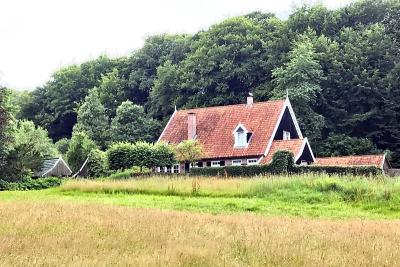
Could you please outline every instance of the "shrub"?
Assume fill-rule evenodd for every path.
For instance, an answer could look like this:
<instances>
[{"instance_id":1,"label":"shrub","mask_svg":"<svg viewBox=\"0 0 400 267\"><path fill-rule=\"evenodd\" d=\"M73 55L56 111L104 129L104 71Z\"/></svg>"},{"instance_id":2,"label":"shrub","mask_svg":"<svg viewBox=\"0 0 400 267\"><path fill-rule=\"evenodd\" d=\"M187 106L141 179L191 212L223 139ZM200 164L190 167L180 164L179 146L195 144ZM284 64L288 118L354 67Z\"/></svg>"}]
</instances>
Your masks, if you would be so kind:
<instances>
[{"instance_id":1,"label":"shrub","mask_svg":"<svg viewBox=\"0 0 400 267\"><path fill-rule=\"evenodd\" d=\"M308 166L302 166L296 167L298 173L320 173L333 174L344 175L365 176L375 176L380 175L382 174L382 170L376 167L372 166L345 167L339 166L317 166L312 165Z\"/></svg>"},{"instance_id":2,"label":"shrub","mask_svg":"<svg viewBox=\"0 0 400 267\"><path fill-rule=\"evenodd\" d=\"M74 172L78 171L86 160L88 156L92 150L97 148L96 144L88 137L86 133L82 132L74 132L71 139L68 150L67 155L68 162L71 168Z\"/></svg>"},{"instance_id":3,"label":"shrub","mask_svg":"<svg viewBox=\"0 0 400 267\"><path fill-rule=\"evenodd\" d=\"M22 181L16 182L9 182L2 180L0 180L0 191L19 190L23 191L30 190L38 190L43 189L60 186L62 182L63 181L59 178L53 177L44 177L46 178L31 179L31 178L20 180Z\"/></svg>"},{"instance_id":4,"label":"shrub","mask_svg":"<svg viewBox=\"0 0 400 267\"><path fill-rule=\"evenodd\" d=\"M120 142L121 143L116 143L110 146L110 147L107 151L107 160L110 170L122 170L130 168L134 166L134 145L130 143Z\"/></svg>"},{"instance_id":5,"label":"shrub","mask_svg":"<svg viewBox=\"0 0 400 267\"><path fill-rule=\"evenodd\" d=\"M104 175L107 171L107 162L105 152L102 151L98 149L96 149L91 151L88 157L87 168L88 176L91 177L100 177Z\"/></svg>"}]
</instances>

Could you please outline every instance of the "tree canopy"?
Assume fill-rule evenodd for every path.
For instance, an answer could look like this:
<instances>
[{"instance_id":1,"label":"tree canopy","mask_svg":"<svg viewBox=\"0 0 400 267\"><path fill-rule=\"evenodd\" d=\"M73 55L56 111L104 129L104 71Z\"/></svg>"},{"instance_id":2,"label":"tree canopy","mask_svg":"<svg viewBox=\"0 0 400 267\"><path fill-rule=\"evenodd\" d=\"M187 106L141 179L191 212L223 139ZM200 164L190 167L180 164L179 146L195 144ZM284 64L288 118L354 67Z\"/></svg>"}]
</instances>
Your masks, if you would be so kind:
<instances>
[{"instance_id":1,"label":"tree canopy","mask_svg":"<svg viewBox=\"0 0 400 267\"><path fill-rule=\"evenodd\" d=\"M141 48L126 57L111 59L105 56L77 65L68 66L55 72L49 81L29 94L18 96L27 100L17 102L19 106L16 117L29 119L48 130L51 137L56 141L64 137L70 138L78 117L78 107L82 104L92 88L97 87L109 122L113 122L115 129L122 125L119 121L123 121L121 104L129 100L135 108L129 135L124 137L122 132L116 134L116 140L132 142L138 140L154 141L159 132L150 126L142 133L146 138L137 138L135 132L143 117L147 121L158 120L159 125L167 122L174 109L243 103L247 94L253 92L257 102L284 96L287 89L303 131L308 135L317 156L356 153L361 150L350 148L359 141L368 140L371 145L362 153L371 153L388 149L393 152L392 164L400 167L400 109L398 104L400 100L400 33L399 28L400 4L393 0L360 0L333 11L320 4L311 6L306 5L296 8L286 20L269 13L256 12L227 19L193 35L158 34L148 37ZM342 149L326 144L335 140L335 136L345 136L343 144L350 149Z\"/></svg>"}]
</instances>

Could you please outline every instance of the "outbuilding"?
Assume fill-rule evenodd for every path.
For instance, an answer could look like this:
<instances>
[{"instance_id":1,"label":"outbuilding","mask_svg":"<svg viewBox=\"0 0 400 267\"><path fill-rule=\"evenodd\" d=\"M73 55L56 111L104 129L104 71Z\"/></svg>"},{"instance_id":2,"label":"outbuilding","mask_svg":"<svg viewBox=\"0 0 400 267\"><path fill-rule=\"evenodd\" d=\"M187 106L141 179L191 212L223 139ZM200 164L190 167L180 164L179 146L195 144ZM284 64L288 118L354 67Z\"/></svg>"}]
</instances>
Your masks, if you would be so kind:
<instances>
[{"instance_id":1,"label":"outbuilding","mask_svg":"<svg viewBox=\"0 0 400 267\"><path fill-rule=\"evenodd\" d=\"M55 158L47 159L44 161L41 169L36 176L39 177L52 177L50 176L59 177L64 177L69 176L73 173L72 172L70 168L66 162L60 157L61 158Z\"/></svg>"}]
</instances>

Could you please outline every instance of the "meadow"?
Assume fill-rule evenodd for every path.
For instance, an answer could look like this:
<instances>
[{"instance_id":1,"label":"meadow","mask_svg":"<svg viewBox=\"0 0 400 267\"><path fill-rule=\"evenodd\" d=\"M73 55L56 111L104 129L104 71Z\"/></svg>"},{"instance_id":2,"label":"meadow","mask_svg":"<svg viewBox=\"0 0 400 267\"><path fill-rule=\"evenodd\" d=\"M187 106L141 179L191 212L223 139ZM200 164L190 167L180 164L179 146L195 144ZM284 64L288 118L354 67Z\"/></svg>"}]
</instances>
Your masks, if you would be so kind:
<instances>
[{"instance_id":1,"label":"meadow","mask_svg":"<svg viewBox=\"0 0 400 267\"><path fill-rule=\"evenodd\" d=\"M0 192L0 266L21 265L57 266L61 261L64 265L105 266L115 265L150 266L351 266L393 266L398 264L400 235L400 182L396 179L328 176L320 175L298 176L276 176L247 179L227 179L192 177L154 177L139 179L114 180L110 179L90 180L66 180L61 187L37 191L14 191Z\"/></svg>"}]
</instances>

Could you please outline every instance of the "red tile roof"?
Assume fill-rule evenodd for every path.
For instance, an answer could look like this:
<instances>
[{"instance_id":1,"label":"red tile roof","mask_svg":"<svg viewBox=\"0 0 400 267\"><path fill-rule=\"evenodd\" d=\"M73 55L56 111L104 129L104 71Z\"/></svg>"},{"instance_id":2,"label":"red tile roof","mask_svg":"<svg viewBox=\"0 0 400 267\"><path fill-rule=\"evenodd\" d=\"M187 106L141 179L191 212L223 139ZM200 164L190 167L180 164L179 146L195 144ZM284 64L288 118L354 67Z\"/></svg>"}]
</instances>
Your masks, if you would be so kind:
<instances>
[{"instance_id":1,"label":"red tile roof","mask_svg":"<svg viewBox=\"0 0 400 267\"><path fill-rule=\"evenodd\" d=\"M289 151L293 153L295 157L299 154L303 144L306 141L303 139L292 139L290 140L274 140L267 156L261 160L261 164L269 164L272 160L273 155L278 151L282 150Z\"/></svg>"},{"instance_id":2,"label":"red tile roof","mask_svg":"<svg viewBox=\"0 0 400 267\"><path fill-rule=\"evenodd\" d=\"M315 165L326 166L374 166L380 168L382 167L382 164L384 160L385 156L383 154L381 155L368 155L350 156L336 157L316 158Z\"/></svg>"},{"instance_id":3,"label":"red tile roof","mask_svg":"<svg viewBox=\"0 0 400 267\"><path fill-rule=\"evenodd\" d=\"M197 138L203 146L205 153L204 157L209 159L218 158L260 156L264 154L268 143L271 138L274 128L279 118L281 112L285 104L285 100L277 100L275 101L262 102L254 103L251 107L244 104L194 109L177 111L173 116L161 135L159 140L175 144L187 139L188 131L188 121L187 117L188 113L196 113ZM248 131L253 133L248 147L244 148L234 148L234 139L233 132L240 122Z\"/></svg>"}]
</instances>

